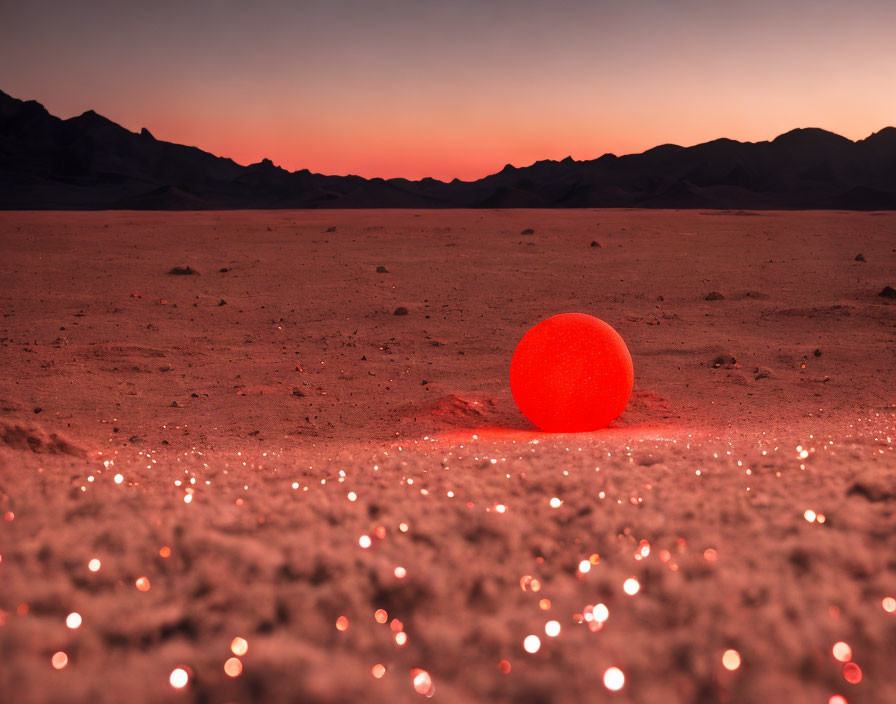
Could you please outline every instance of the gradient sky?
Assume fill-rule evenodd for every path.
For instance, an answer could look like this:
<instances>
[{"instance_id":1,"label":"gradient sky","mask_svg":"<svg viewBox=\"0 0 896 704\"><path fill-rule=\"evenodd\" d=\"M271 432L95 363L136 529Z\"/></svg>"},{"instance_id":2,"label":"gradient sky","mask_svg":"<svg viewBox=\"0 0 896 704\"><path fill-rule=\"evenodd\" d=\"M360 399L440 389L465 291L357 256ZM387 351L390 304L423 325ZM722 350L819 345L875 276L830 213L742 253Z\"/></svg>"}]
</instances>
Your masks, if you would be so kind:
<instances>
[{"instance_id":1,"label":"gradient sky","mask_svg":"<svg viewBox=\"0 0 896 704\"><path fill-rule=\"evenodd\" d=\"M500 170L506 162L523 166L543 158L591 159L607 152L630 153L668 142L688 145L723 136L752 141L768 139L795 127L818 126L858 140L896 120L896 0L551 0L268 0L94 1L0 0L0 89L18 98L39 100L52 113L67 118L91 108L134 131L146 126L159 139L194 145L246 164L268 157L288 170L307 168L320 173L472 179Z\"/></svg>"}]
</instances>

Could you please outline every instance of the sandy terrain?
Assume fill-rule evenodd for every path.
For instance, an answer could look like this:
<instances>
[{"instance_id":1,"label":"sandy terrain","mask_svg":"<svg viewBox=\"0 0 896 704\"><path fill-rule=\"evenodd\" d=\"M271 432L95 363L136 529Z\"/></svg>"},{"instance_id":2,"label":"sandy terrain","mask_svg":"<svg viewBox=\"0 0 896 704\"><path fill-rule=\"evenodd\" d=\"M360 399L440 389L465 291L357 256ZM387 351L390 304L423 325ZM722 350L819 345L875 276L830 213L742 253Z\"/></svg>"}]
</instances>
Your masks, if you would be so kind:
<instances>
[{"instance_id":1,"label":"sandy terrain","mask_svg":"<svg viewBox=\"0 0 896 704\"><path fill-rule=\"evenodd\" d=\"M340 211L193 213L0 213L0 702L399 702L419 699L416 688L443 702L779 702L831 704L896 701L896 618L884 598L896 596L896 302L876 295L896 280L896 213L581 211ZM628 342L635 365L635 394L625 414L605 432L571 435L539 433L517 412L506 385L510 354L529 325L564 310L592 313L612 324ZM224 674L235 636L249 641L239 677ZM615 666L626 676L621 691L608 691L603 674ZM181 690L168 683L176 667L190 676ZM846 666L831 651L840 640L851 649ZM737 650L740 667L725 669L724 651ZM540 637L538 652L523 649L529 635ZM56 671L50 661L61 650L67 665ZM71 612L81 615L80 628L65 626ZM559 636L545 634L548 621L559 622ZM197 274L168 274L173 267L191 267Z\"/></svg>"}]
</instances>

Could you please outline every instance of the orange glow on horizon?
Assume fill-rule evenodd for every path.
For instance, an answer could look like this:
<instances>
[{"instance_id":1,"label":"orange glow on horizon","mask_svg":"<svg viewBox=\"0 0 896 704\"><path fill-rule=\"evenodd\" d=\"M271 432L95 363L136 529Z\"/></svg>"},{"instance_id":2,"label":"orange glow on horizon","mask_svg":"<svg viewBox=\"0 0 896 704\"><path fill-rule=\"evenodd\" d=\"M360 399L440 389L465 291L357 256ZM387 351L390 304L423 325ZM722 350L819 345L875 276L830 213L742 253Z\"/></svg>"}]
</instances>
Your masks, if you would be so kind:
<instances>
[{"instance_id":1,"label":"orange glow on horizon","mask_svg":"<svg viewBox=\"0 0 896 704\"><path fill-rule=\"evenodd\" d=\"M596 159L605 153L634 154L667 142L688 146L722 137L761 142L798 127L818 127L858 140L888 125L896 114L896 94L892 90L892 30L896 5L874 0L860 8L839 3L789 2L709 3L699 0L563 4L501 1L473 4L466 13L451 4L396 0L387 7L359 0L336 3L264 3L248 15L237 4L197 2L189 13L150 5L115 13L63 2L51 13L31 2L10 6L6 24L17 29L5 41L0 87L15 98L39 100L52 114L67 118L91 109L135 132L146 126L158 139L194 146L246 165L267 158L287 169L336 175L473 180L500 171L506 163L522 167L542 159Z\"/></svg>"}]
</instances>

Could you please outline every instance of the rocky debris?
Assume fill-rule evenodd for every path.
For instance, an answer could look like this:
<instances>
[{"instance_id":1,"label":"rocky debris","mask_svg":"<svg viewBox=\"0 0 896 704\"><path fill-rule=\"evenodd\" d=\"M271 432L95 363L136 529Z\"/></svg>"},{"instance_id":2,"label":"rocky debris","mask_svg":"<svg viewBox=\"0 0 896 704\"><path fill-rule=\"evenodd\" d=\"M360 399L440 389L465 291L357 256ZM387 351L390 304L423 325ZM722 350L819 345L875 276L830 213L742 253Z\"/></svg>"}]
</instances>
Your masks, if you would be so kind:
<instances>
[{"instance_id":1,"label":"rocky debris","mask_svg":"<svg viewBox=\"0 0 896 704\"><path fill-rule=\"evenodd\" d=\"M227 304L226 300L222 299L221 298L218 305L219 307L222 306L227 305Z\"/></svg>"},{"instance_id":2,"label":"rocky debris","mask_svg":"<svg viewBox=\"0 0 896 704\"><path fill-rule=\"evenodd\" d=\"M725 296L721 293L717 291L712 291L704 296L704 300L711 301L724 300Z\"/></svg>"},{"instance_id":3,"label":"rocky debris","mask_svg":"<svg viewBox=\"0 0 896 704\"><path fill-rule=\"evenodd\" d=\"M601 248L601 244L600 243L596 241L592 241L590 244L590 247L595 248Z\"/></svg>"},{"instance_id":4,"label":"rocky debris","mask_svg":"<svg viewBox=\"0 0 896 704\"><path fill-rule=\"evenodd\" d=\"M821 349L817 348L813 351L813 355L816 357L820 357L822 353Z\"/></svg>"},{"instance_id":5,"label":"rocky debris","mask_svg":"<svg viewBox=\"0 0 896 704\"><path fill-rule=\"evenodd\" d=\"M176 266L169 270L168 274L173 275L197 275L200 273L189 265L188 265L186 266Z\"/></svg>"},{"instance_id":6,"label":"rocky debris","mask_svg":"<svg viewBox=\"0 0 896 704\"><path fill-rule=\"evenodd\" d=\"M179 404L176 400L171 402L170 406L174 408L180 408L180 406Z\"/></svg>"},{"instance_id":7,"label":"rocky debris","mask_svg":"<svg viewBox=\"0 0 896 704\"><path fill-rule=\"evenodd\" d=\"M331 227L326 228L325 232L330 233L337 231L335 226L329 226Z\"/></svg>"},{"instance_id":8,"label":"rocky debris","mask_svg":"<svg viewBox=\"0 0 896 704\"><path fill-rule=\"evenodd\" d=\"M865 262L867 261L864 255L865 254L860 253L858 254L857 254L854 260L858 262Z\"/></svg>"},{"instance_id":9,"label":"rocky debris","mask_svg":"<svg viewBox=\"0 0 896 704\"><path fill-rule=\"evenodd\" d=\"M759 380L773 377L772 371L769 368L765 367L756 367L754 371L754 379Z\"/></svg>"},{"instance_id":10,"label":"rocky debris","mask_svg":"<svg viewBox=\"0 0 896 704\"><path fill-rule=\"evenodd\" d=\"M888 285L886 285L881 291L878 295L885 298L892 299L896 299L896 289Z\"/></svg>"},{"instance_id":11,"label":"rocky debris","mask_svg":"<svg viewBox=\"0 0 896 704\"><path fill-rule=\"evenodd\" d=\"M534 229L530 228L526 228L521 231L521 235L533 235L534 233Z\"/></svg>"},{"instance_id":12,"label":"rocky debris","mask_svg":"<svg viewBox=\"0 0 896 704\"><path fill-rule=\"evenodd\" d=\"M306 395L301 389L295 388L292 391L292 395L296 397L305 397Z\"/></svg>"},{"instance_id":13,"label":"rocky debris","mask_svg":"<svg viewBox=\"0 0 896 704\"><path fill-rule=\"evenodd\" d=\"M221 273L227 273L229 270L229 268L225 267L223 267L219 269L220 274Z\"/></svg>"},{"instance_id":14,"label":"rocky debris","mask_svg":"<svg viewBox=\"0 0 896 704\"><path fill-rule=\"evenodd\" d=\"M376 267L376 273L380 273L382 274L389 273L388 267L381 265Z\"/></svg>"},{"instance_id":15,"label":"rocky debris","mask_svg":"<svg viewBox=\"0 0 896 704\"><path fill-rule=\"evenodd\" d=\"M401 316L408 315L409 312L407 308L402 306L400 306L395 309L393 314L397 316Z\"/></svg>"},{"instance_id":16,"label":"rocky debris","mask_svg":"<svg viewBox=\"0 0 896 704\"><path fill-rule=\"evenodd\" d=\"M719 367L731 368L735 367L737 363L736 359L728 353L719 355L713 359L712 364L714 368L721 368Z\"/></svg>"}]
</instances>

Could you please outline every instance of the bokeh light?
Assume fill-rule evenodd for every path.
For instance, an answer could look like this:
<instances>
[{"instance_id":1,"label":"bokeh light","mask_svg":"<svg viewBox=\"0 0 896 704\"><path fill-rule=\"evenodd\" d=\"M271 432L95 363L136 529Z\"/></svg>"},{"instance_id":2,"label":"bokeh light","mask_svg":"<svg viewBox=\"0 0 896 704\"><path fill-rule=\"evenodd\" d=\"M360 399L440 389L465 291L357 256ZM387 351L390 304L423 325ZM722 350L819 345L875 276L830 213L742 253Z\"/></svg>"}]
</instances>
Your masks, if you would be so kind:
<instances>
[{"instance_id":1,"label":"bokeh light","mask_svg":"<svg viewBox=\"0 0 896 704\"><path fill-rule=\"evenodd\" d=\"M182 688L186 686L189 680L189 676L186 670L182 668L176 668L170 673L169 680L170 685L176 689Z\"/></svg>"},{"instance_id":2,"label":"bokeh light","mask_svg":"<svg viewBox=\"0 0 896 704\"><path fill-rule=\"evenodd\" d=\"M731 649L727 649L722 656L722 663L725 668L730 671L737 670L741 664L741 657L738 651Z\"/></svg>"},{"instance_id":3,"label":"bokeh light","mask_svg":"<svg viewBox=\"0 0 896 704\"><path fill-rule=\"evenodd\" d=\"M224 671L228 676L233 678L237 677L242 673L243 667L241 661L236 657L231 657L224 663Z\"/></svg>"},{"instance_id":4,"label":"bokeh light","mask_svg":"<svg viewBox=\"0 0 896 704\"><path fill-rule=\"evenodd\" d=\"M238 636L232 639L230 647L232 653L237 656L244 656L248 650L248 644L247 640Z\"/></svg>"},{"instance_id":5,"label":"bokeh light","mask_svg":"<svg viewBox=\"0 0 896 704\"><path fill-rule=\"evenodd\" d=\"M846 642L839 641L833 645L832 650L834 658L841 662L849 662L852 658L852 652L850 647Z\"/></svg>"},{"instance_id":6,"label":"bokeh light","mask_svg":"<svg viewBox=\"0 0 896 704\"><path fill-rule=\"evenodd\" d=\"M610 667L605 672L603 676L603 683L606 688L611 691L619 691L625 685L625 676L621 669L617 667Z\"/></svg>"},{"instance_id":7,"label":"bokeh light","mask_svg":"<svg viewBox=\"0 0 896 704\"><path fill-rule=\"evenodd\" d=\"M843 671L844 678L851 684L857 684L861 682L863 676L861 668L855 662L847 662L844 666Z\"/></svg>"}]
</instances>

